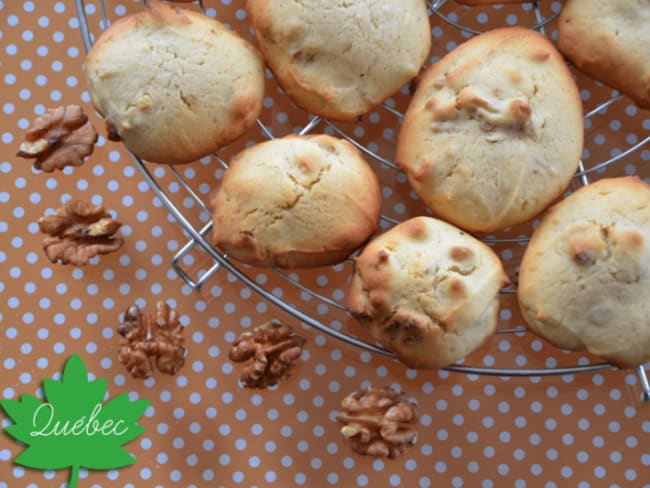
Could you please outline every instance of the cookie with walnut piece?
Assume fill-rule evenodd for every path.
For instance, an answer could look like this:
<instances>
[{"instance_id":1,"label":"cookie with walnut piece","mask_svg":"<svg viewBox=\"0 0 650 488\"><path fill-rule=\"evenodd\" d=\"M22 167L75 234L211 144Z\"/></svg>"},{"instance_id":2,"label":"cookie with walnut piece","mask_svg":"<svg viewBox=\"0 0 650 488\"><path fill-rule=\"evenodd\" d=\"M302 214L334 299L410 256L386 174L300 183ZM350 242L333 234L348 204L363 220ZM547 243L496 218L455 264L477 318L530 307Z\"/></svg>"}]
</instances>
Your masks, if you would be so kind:
<instances>
[{"instance_id":1,"label":"cookie with walnut piece","mask_svg":"<svg viewBox=\"0 0 650 488\"><path fill-rule=\"evenodd\" d=\"M415 217L395 227L371 241L355 260L354 272L347 298L348 308L373 338L395 353L399 360L411 368L436 368L446 366L469 354L483 343L495 331L499 306L499 291L508 281L499 259L489 247L463 231L445 222L429 217Z\"/></svg>"},{"instance_id":2,"label":"cookie with walnut piece","mask_svg":"<svg viewBox=\"0 0 650 488\"><path fill-rule=\"evenodd\" d=\"M540 33L520 27L509 27L490 31L463 43L425 71L407 110L399 136L396 161L408 176L411 186L436 215L467 230L487 232L508 227L531 219L554 201L568 185L577 168L583 145L582 105L577 87L562 57L550 41Z\"/></svg>"},{"instance_id":3,"label":"cookie with walnut piece","mask_svg":"<svg viewBox=\"0 0 650 488\"><path fill-rule=\"evenodd\" d=\"M580 189L554 207L547 213L534 233L522 259L518 291L519 305L529 328L559 347L576 350L586 349L621 367L631 367L650 360L650 186L635 176L600 180Z\"/></svg>"}]
</instances>

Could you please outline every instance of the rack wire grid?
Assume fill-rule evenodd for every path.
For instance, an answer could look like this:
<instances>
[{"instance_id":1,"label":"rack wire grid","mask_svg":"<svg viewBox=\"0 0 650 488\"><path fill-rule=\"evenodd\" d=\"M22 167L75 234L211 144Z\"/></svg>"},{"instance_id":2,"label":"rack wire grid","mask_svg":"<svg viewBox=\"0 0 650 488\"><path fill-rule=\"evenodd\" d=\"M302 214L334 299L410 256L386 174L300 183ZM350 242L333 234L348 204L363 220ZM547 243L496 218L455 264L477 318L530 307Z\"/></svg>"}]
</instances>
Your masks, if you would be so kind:
<instances>
[{"instance_id":1,"label":"rack wire grid","mask_svg":"<svg viewBox=\"0 0 650 488\"><path fill-rule=\"evenodd\" d=\"M326 270L261 270L233 261L210 244L209 237L212 227L208 196L215 189L222 174L228 167L228 160L241 149L257 142L288 134L306 134L320 131L346 139L360 150L376 170L382 184L384 203L380 225L384 230L412 216L429 212L408 187L405 176L391 159L395 146L395 138L409 98L409 86L405 87L370 114L353 123L339 123L306 113L291 103L274 80L271 72L267 69L267 96L257 126L233 144L191 165L171 166L148 163L129 153L135 165L159 201L182 228L188 240L172 257L171 266L193 290L204 289L218 272L227 272L229 280L239 280L273 304L299 321L339 340L369 352L395 358L392 353L357 336L354 323L343 304L344 292L353 263L352 258ZM640 165L639 175L648 178L646 161L650 159L650 150L644 149L650 141L650 136L635 107L628 99L598 82L577 72L570 66L578 84L585 108L585 147L579 168L567 193L598 178L637 173L635 162ZM553 23L561 12L562 2L535 2L486 7L479 11L445 0L427 2L431 19L433 44L429 62L434 62L464 40L494 26L494 18L505 25L525 25L554 39L556 35ZM615 369L612 365L585 354L558 350L559 357L516 358L514 366L498 367L490 362L482 366L467 364L462 360L444 370L475 375L508 376L532 376L569 375ZM517 263L538 220L491 235L477 236L501 254L507 272L515 284L518 271ZM108 14L107 1L99 0L99 20L91 27L88 18L88 1L75 0L85 52L91 48L96 33L112 24ZM523 325L511 326L512 313L516 314L515 286L501 290L502 312L496 335L511 334L524 341L532 335ZM237 32L254 43L254 33L240 8L233 17L242 21ZM644 402L650 400L650 387L644 364L637 367ZM186 5L218 19L217 11L202 0ZM132 0L131 9L146 7L146 0ZM123 5L113 6L116 16L128 13ZM279 109L277 99L284 105Z\"/></svg>"}]
</instances>

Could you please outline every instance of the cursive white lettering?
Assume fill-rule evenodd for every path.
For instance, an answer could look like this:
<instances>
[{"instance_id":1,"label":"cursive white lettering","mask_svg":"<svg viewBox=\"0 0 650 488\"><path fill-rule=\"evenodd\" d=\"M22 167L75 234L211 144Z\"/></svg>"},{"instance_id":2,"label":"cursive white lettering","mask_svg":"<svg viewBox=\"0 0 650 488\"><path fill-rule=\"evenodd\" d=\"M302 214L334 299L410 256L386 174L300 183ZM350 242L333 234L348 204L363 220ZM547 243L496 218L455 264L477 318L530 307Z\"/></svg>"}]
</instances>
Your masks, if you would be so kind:
<instances>
[{"instance_id":1,"label":"cursive white lettering","mask_svg":"<svg viewBox=\"0 0 650 488\"><path fill-rule=\"evenodd\" d=\"M32 418L32 425L35 430L30 432L30 437L47 437L51 436L58 437L81 436L93 436L99 434L106 436L114 435L119 436L124 435L129 429L125 427L118 431L119 427L126 423L122 420L116 421L112 419L107 419L101 422L96 418L101 414L102 404L96 404L87 420L85 415L75 420L70 419L63 421L57 419L54 423L55 411L53 404L45 403L36 408Z\"/></svg>"},{"instance_id":2,"label":"cursive white lettering","mask_svg":"<svg viewBox=\"0 0 650 488\"><path fill-rule=\"evenodd\" d=\"M120 425L125 423L124 420L119 420L115 425L113 429L113 431L117 436L123 435L128 431L128 427L125 427L123 430L119 431L117 430Z\"/></svg>"},{"instance_id":3,"label":"cursive white lettering","mask_svg":"<svg viewBox=\"0 0 650 488\"><path fill-rule=\"evenodd\" d=\"M32 421L32 425L35 429L38 424L38 417L42 410L49 409L49 416L47 412L45 415L48 415L47 421L43 427L39 430L30 432L30 437L46 436L50 436L43 433L46 431L51 423L53 417L54 411L54 407L48 403L44 403L39 406L35 411L33 415Z\"/></svg>"}]
</instances>

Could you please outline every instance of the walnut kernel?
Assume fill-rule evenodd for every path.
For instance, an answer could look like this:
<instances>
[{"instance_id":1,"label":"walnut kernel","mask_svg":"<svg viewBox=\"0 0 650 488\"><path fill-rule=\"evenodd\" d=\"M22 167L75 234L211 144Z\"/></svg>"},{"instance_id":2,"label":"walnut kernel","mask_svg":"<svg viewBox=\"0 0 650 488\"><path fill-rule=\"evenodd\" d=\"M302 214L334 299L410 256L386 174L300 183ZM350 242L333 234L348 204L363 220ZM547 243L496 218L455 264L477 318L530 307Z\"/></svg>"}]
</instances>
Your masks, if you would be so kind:
<instances>
[{"instance_id":1,"label":"walnut kernel","mask_svg":"<svg viewBox=\"0 0 650 488\"><path fill-rule=\"evenodd\" d=\"M174 375L181 369L185 361L185 355L184 338L182 334L183 328L179 321L178 313L163 301L158 301L155 312L149 315L143 314L139 307L134 304L128 307L124 314L123 323L117 328L118 332L125 340L121 346L119 353L119 360L124 365L134 378L150 378L153 374L153 366L162 373Z\"/></svg>"},{"instance_id":2,"label":"walnut kernel","mask_svg":"<svg viewBox=\"0 0 650 488\"><path fill-rule=\"evenodd\" d=\"M93 151L94 145L98 138L97 132L88 120L87 116L79 105L68 105L49 110L34 121L33 125L26 133L25 140L20 146L17 156L24 158L34 158L34 168L46 172L53 172L56 168L60 170L67 166L80 166Z\"/></svg>"},{"instance_id":3,"label":"walnut kernel","mask_svg":"<svg viewBox=\"0 0 650 488\"><path fill-rule=\"evenodd\" d=\"M415 430L418 420L415 403L403 394L398 394L391 386L382 388L371 388L348 395L342 402L341 407L343 412L337 415L337 421L344 424L341 430L342 435L351 441L352 450L360 454L380 457L395 458L404 452L417 441L417 431Z\"/></svg>"},{"instance_id":4,"label":"walnut kernel","mask_svg":"<svg viewBox=\"0 0 650 488\"><path fill-rule=\"evenodd\" d=\"M120 248L123 243L123 238L113 236L122 224L113 219L101 206L95 206L79 200L73 200L68 202L54 213L40 218L38 224L41 232L50 236L43 241L43 248L49 260L54 263L71 264L78 266L87 264L91 258L97 255L113 252Z\"/></svg>"},{"instance_id":5,"label":"walnut kernel","mask_svg":"<svg viewBox=\"0 0 650 488\"><path fill-rule=\"evenodd\" d=\"M264 388L275 385L287 379L293 371L296 362L301 354L305 339L295 334L292 328L275 321L270 321L259 326L250 332L243 332L233 345L228 357L235 362L248 362L242 372L240 380L244 387L251 388Z\"/></svg>"}]
</instances>

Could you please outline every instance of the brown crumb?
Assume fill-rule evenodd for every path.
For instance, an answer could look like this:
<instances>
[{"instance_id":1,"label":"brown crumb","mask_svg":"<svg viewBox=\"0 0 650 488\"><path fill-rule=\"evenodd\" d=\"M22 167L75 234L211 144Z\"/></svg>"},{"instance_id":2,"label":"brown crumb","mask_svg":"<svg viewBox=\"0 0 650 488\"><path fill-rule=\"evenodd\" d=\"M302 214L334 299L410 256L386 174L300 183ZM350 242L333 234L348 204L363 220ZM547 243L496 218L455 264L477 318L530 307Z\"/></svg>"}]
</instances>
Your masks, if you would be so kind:
<instances>
[{"instance_id":1,"label":"brown crumb","mask_svg":"<svg viewBox=\"0 0 650 488\"><path fill-rule=\"evenodd\" d=\"M105 121L106 126L107 138L107 139L111 141L117 142L121 141L121 138L117 130L117 129L113 123L107 119Z\"/></svg>"}]
</instances>

